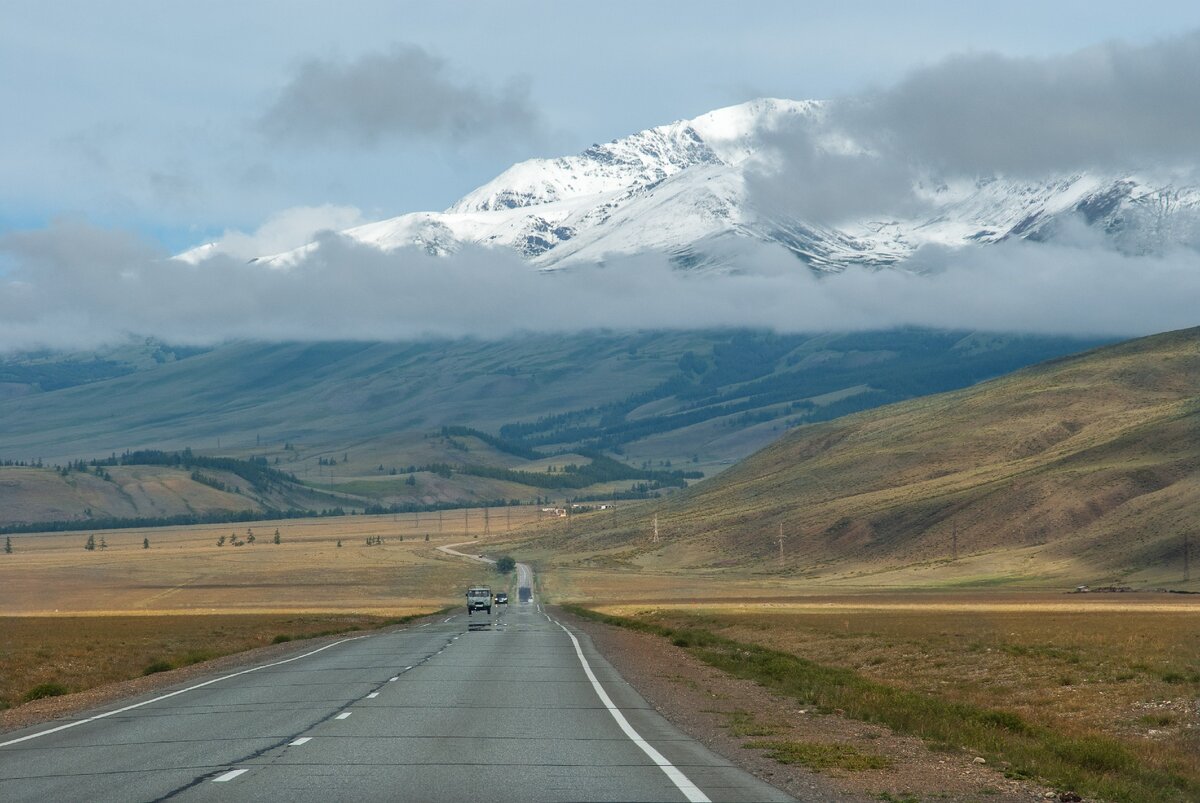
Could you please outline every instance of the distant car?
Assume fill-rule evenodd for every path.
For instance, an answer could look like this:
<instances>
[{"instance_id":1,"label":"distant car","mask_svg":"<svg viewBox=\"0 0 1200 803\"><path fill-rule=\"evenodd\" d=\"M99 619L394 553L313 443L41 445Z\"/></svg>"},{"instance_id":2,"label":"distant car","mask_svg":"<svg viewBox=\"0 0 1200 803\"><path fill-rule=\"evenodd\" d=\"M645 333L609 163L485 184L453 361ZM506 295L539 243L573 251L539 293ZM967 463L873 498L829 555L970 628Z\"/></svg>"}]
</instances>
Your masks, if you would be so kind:
<instances>
[{"instance_id":1,"label":"distant car","mask_svg":"<svg viewBox=\"0 0 1200 803\"><path fill-rule=\"evenodd\" d=\"M497 592L494 599L494 603L498 605L508 605L508 594L505 592Z\"/></svg>"}]
</instances>

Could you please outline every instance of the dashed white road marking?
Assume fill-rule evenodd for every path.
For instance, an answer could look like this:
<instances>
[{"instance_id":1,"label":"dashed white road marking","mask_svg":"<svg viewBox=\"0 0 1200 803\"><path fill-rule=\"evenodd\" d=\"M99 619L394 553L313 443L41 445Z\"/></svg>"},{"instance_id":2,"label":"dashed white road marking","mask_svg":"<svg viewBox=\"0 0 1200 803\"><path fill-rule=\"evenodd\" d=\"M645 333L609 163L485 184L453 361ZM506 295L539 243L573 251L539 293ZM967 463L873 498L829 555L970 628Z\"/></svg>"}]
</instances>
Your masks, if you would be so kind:
<instances>
[{"instance_id":1,"label":"dashed white road marking","mask_svg":"<svg viewBox=\"0 0 1200 803\"><path fill-rule=\"evenodd\" d=\"M349 718L352 712L344 712L337 715L335 719L339 720L343 720Z\"/></svg>"},{"instance_id":2,"label":"dashed white road marking","mask_svg":"<svg viewBox=\"0 0 1200 803\"><path fill-rule=\"evenodd\" d=\"M312 737L301 737L288 744L290 746L299 746L311 741Z\"/></svg>"},{"instance_id":3,"label":"dashed white road marking","mask_svg":"<svg viewBox=\"0 0 1200 803\"><path fill-rule=\"evenodd\" d=\"M633 728L620 710L613 702L597 679L584 655L578 640L565 626L556 622L571 640L585 673L601 701L625 734L660 768L691 803L710 803L710 799L682 772L652 746Z\"/></svg>"},{"instance_id":4,"label":"dashed white road marking","mask_svg":"<svg viewBox=\"0 0 1200 803\"><path fill-rule=\"evenodd\" d=\"M330 648L366 636L358 636L340 640L298 656L250 668L216 678L144 701L75 721L42 731L6 741L0 743L0 748L37 738L119 714L211 685L226 680L264 669L278 666L309 657Z\"/></svg>"},{"instance_id":5,"label":"dashed white road marking","mask_svg":"<svg viewBox=\"0 0 1200 803\"><path fill-rule=\"evenodd\" d=\"M236 769L227 772L213 779L213 783L222 783L227 782L249 771L246 769Z\"/></svg>"},{"instance_id":6,"label":"dashed white road marking","mask_svg":"<svg viewBox=\"0 0 1200 803\"><path fill-rule=\"evenodd\" d=\"M369 699L373 699L379 696L379 692L374 692L367 695L368 700Z\"/></svg>"},{"instance_id":7,"label":"dashed white road marking","mask_svg":"<svg viewBox=\"0 0 1200 803\"><path fill-rule=\"evenodd\" d=\"M390 678L388 682L395 682L399 679L398 676L394 676Z\"/></svg>"}]
</instances>

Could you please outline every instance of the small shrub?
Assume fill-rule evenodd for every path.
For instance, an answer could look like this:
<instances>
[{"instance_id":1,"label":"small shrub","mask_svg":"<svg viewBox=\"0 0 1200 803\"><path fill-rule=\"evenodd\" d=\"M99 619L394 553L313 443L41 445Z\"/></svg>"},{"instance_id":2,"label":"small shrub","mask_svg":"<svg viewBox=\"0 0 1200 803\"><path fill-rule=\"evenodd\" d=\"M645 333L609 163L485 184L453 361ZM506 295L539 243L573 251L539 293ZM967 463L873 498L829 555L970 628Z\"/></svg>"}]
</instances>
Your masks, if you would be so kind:
<instances>
[{"instance_id":1,"label":"small shrub","mask_svg":"<svg viewBox=\"0 0 1200 803\"><path fill-rule=\"evenodd\" d=\"M200 648L188 650L179 661L180 666L185 666L192 665L206 661L219 656L221 653L213 649Z\"/></svg>"},{"instance_id":2,"label":"small shrub","mask_svg":"<svg viewBox=\"0 0 1200 803\"><path fill-rule=\"evenodd\" d=\"M276 644L289 642L292 640L292 636L284 634L277 634L272 641L273 644Z\"/></svg>"},{"instance_id":3,"label":"small shrub","mask_svg":"<svg viewBox=\"0 0 1200 803\"><path fill-rule=\"evenodd\" d=\"M37 685L26 693L23 698L24 702L28 702L44 698L63 695L68 693L68 689L61 684L51 682Z\"/></svg>"},{"instance_id":4,"label":"small shrub","mask_svg":"<svg viewBox=\"0 0 1200 803\"><path fill-rule=\"evenodd\" d=\"M164 660L154 660L143 669L142 674L144 676L169 671L174 667L170 663Z\"/></svg>"}]
</instances>

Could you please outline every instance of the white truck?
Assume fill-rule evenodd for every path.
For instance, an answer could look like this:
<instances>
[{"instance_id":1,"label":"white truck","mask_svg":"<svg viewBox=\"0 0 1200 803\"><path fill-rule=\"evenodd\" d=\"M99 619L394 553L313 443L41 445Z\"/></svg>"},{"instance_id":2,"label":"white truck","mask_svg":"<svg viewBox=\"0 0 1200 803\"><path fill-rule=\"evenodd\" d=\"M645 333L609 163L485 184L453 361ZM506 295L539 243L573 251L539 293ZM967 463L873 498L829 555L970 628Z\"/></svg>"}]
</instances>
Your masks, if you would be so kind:
<instances>
[{"instance_id":1,"label":"white truck","mask_svg":"<svg viewBox=\"0 0 1200 803\"><path fill-rule=\"evenodd\" d=\"M493 603L492 593L490 588L482 586L471 586L466 593L467 608L469 617L474 612L480 610L484 611L490 615Z\"/></svg>"}]
</instances>

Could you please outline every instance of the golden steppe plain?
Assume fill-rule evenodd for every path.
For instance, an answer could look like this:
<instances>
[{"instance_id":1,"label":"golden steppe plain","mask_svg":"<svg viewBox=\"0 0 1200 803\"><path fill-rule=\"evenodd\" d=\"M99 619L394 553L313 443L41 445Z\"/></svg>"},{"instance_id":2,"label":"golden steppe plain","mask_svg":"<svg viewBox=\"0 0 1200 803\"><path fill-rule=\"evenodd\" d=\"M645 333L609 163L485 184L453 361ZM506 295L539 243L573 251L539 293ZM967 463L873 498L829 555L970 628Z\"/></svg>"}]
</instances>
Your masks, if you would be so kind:
<instances>
[{"instance_id":1,"label":"golden steppe plain","mask_svg":"<svg viewBox=\"0 0 1200 803\"><path fill-rule=\"evenodd\" d=\"M441 553L435 547L464 542L485 544L538 520L536 508L515 507L412 514L293 519L235 524L11 535L12 553L0 555L0 708L18 705L36 689L73 692L137 676L149 670L178 667L281 640L383 625L398 618L436 611L457 603L465 586L496 576L487 566ZM97 548L84 549L90 535Z\"/></svg>"}]
</instances>

